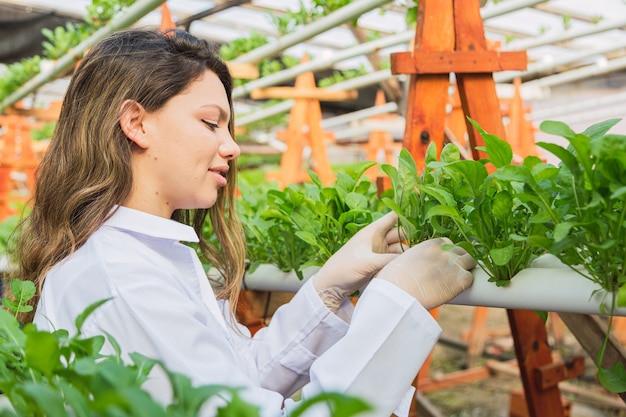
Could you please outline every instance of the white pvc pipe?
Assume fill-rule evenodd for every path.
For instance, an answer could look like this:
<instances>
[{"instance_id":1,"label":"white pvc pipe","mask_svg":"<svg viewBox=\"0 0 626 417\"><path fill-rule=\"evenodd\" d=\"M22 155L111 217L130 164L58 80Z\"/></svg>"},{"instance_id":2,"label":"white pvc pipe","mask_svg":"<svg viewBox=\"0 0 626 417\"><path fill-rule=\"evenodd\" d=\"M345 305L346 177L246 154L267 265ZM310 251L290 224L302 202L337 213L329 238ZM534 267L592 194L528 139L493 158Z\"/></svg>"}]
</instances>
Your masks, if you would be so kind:
<instances>
[{"instance_id":1,"label":"white pvc pipe","mask_svg":"<svg viewBox=\"0 0 626 417\"><path fill-rule=\"evenodd\" d=\"M283 36L278 37L274 42L264 45L236 58L234 61L244 63L254 63L275 55L290 47L309 39L319 34L342 24L352 19L390 2L390 0L363 0L359 1L355 1L320 19L293 32Z\"/></svg>"},{"instance_id":2,"label":"white pvc pipe","mask_svg":"<svg viewBox=\"0 0 626 417\"><path fill-rule=\"evenodd\" d=\"M246 96L255 88L261 88L276 85L293 79L304 72L315 71L328 68L337 63L347 59L371 53L395 45L408 42L415 36L414 31L411 30L392 35L366 43L355 46L336 53L328 58L321 58L312 60L286 69L249 82L234 89L232 94L234 98Z\"/></svg>"},{"instance_id":3,"label":"white pvc pipe","mask_svg":"<svg viewBox=\"0 0 626 417\"><path fill-rule=\"evenodd\" d=\"M502 47L505 50L525 50L541 46L560 43L569 40L576 39L591 35L605 32L616 29L620 29L626 26L626 19L622 19L616 21L602 22L589 27L569 30L564 30L555 34L547 34L540 37L516 40Z\"/></svg>"},{"instance_id":4,"label":"white pvc pipe","mask_svg":"<svg viewBox=\"0 0 626 417\"><path fill-rule=\"evenodd\" d=\"M393 102L389 102L382 105L377 105L367 108L329 118L322 120L321 125L324 129L329 129L346 124L363 119L378 115L390 113L396 113L398 109L397 103Z\"/></svg>"},{"instance_id":5,"label":"white pvc pipe","mask_svg":"<svg viewBox=\"0 0 626 417\"><path fill-rule=\"evenodd\" d=\"M600 308L603 302L610 303L610 297L595 283L569 268L564 266L550 256L545 256L538 259L531 268L526 269L517 274L506 287L499 287L488 281L489 277L480 267L472 271L474 278L473 285L452 300L449 304L524 310L530 310L587 314L604 314ZM304 280L299 280L294 273L281 271L273 265L260 265L253 274L246 274L244 281L244 288L252 290L287 292L295 292L318 271L319 267L303 270ZM622 307L616 310L615 315L626 316L626 308Z\"/></svg>"},{"instance_id":6,"label":"white pvc pipe","mask_svg":"<svg viewBox=\"0 0 626 417\"><path fill-rule=\"evenodd\" d=\"M527 71L508 71L494 74L493 77L496 83L512 82L517 77L523 77L539 75L543 72L547 72L563 65L567 65L582 61L596 56L600 56L626 48L626 42L620 42L618 43L611 43L610 45L591 50L582 51L578 54L569 56L546 63L538 63L529 65Z\"/></svg>"},{"instance_id":7,"label":"white pvc pipe","mask_svg":"<svg viewBox=\"0 0 626 417\"><path fill-rule=\"evenodd\" d=\"M524 8L531 7L541 3L544 3L548 0L511 0L504 2L499 2L492 7L481 8L481 15L484 20L504 15Z\"/></svg>"},{"instance_id":8,"label":"white pvc pipe","mask_svg":"<svg viewBox=\"0 0 626 417\"><path fill-rule=\"evenodd\" d=\"M378 83L391 77L391 73L389 69L384 69L332 85L325 89L329 91L345 90L358 89L358 88ZM242 116L236 117L235 122L237 126L242 126L271 116L289 111L294 106L294 100L288 99L270 107L253 111Z\"/></svg>"},{"instance_id":9,"label":"white pvc pipe","mask_svg":"<svg viewBox=\"0 0 626 417\"><path fill-rule=\"evenodd\" d=\"M579 68L528 81L522 84L522 89L529 88L543 88L572 82L618 71L626 68L626 57L622 57L609 60L602 64L596 63Z\"/></svg>"},{"instance_id":10,"label":"white pvc pipe","mask_svg":"<svg viewBox=\"0 0 626 417\"><path fill-rule=\"evenodd\" d=\"M573 117L577 121L581 121L579 119L581 115L576 113L581 112L595 111L597 115L598 109L603 106L609 106L626 103L626 92L623 92L604 96L594 99L587 99L579 101L575 101L568 104L564 104L542 110L533 111L530 115L531 120L541 121L558 117L564 115ZM594 119L595 117L590 118Z\"/></svg>"},{"instance_id":11,"label":"white pvc pipe","mask_svg":"<svg viewBox=\"0 0 626 417\"><path fill-rule=\"evenodd\" d=\"M492 282L488 282L489 277L482 269L477 268L473 271L474 279L473 285L450 302L449 304L504 308L509 309L563 312L586 314L602 314L600 307L606 294L600 287L593 282L568 268L528 268L517 274L506 287L498 287ZM615 315L626 316L626 308L620 308ZM610 297L606 297L606 303L610 303Z\"/></svg>"}]
</instances>

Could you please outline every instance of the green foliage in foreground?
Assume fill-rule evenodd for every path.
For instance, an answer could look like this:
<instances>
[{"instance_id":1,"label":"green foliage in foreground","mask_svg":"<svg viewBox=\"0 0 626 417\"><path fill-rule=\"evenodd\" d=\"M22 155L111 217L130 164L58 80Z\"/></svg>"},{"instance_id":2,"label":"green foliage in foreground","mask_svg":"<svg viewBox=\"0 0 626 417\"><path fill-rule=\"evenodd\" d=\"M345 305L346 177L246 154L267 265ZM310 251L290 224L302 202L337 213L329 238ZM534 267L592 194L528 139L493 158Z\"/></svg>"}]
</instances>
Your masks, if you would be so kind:
<instances>
[{"instance_id":1,"label":"green foliage in foreground","mask_svg":"<svg viewBox=\"0 0 626 417\"><path fill-rule=\"evenodd\" d=\"M2 299L4 308L0 310L0 389L11 405L0 410L0 417L161 417L195 417L207 401L216 402L219 407L216 416L256 417L260 416L258 407L243 401L237 388L218 385L194 386L189 378L184 375L169 371L162 362L147 357L139 353L130 353L130 363L123 362L121 348L110 335L104 336L84 337L81 332L82 325L90 314L108 300L103 300L88 307L75 321L77 332L73 335L63 328L52 332L38 330L34 324L21 325L16 318L17 313L28 311L23 303L35 293L33 282L14 280L9 283L16 300ZM369 409L364 401L336 393L323 393L302 403L293 413L293 417L305 414L307 409L316 404L326 403L337 417L350 417ZM173 400L168 406L155 401L142 386L154 366L161 367L169 378L173 392ZM107 339L116 353L109 355L102 354L101 351Z\"/></svg>"}]
</instances>

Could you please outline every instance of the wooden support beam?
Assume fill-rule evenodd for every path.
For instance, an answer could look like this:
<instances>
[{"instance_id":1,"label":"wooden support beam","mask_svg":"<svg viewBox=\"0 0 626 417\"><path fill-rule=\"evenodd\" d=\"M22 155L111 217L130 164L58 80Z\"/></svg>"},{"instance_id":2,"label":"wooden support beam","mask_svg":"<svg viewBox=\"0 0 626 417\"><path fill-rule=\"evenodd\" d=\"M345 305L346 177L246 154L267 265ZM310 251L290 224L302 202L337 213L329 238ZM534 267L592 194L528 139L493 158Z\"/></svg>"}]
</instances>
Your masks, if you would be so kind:
<instances>
[{"instance_id":1,"label":"wooden support beam","mask_svg":"<svg viewBox=\"0 0 626 417\"><path fill-rule=\"evenodd\" d=\"M555 387L559 384L558 383L567 379L578 377L584 375L585 371L585 357L581 356L574 356L560 363L553 363L541 366L535 369L535 374L537 385L542 390Z\"/></svg>"},{"instance_id":2,"label":"wooden support beam","mask_svg":"<svg viewBox=\"0 0 626 417\"><path fill-rule=\"evenodd\" d=\"M279 87L255 88L250 93L250 98L255 99L307 99L323 101L338 101L353 100L358 98L358 90L345 90L329 91L315 87L307 88Z\"/></svg>"},{"instance_id":3,"label":"wooden support beam","mask_svg":"<svg viewBox=\"0 0 626 417\"><path fill-rule=\"evenodd\" d=\"M585 402L591 402L600 405L613 408L619 410L626 410L626 404L620 398L613 394L609 394L583 387L565 381L559 383L559 388L562 392L583 398ZM492 373L510 375L519 377L520 373L519 367L516 359L504 362L491 359L487 359L484 364Z\"/></svg>"},{"instance_id":4,"label":"wooden support beam","mask_svg":"<svg viewBox=\"0 0 626 417\"><path fill-rule=\"evenodd\" d=\"M426 393L448 388L459 385L466 384L489 378L492 376L492 372L486 367L480 366L461 371L451 372L436 378L426 378L418 382L419 392Z\"/></svg>"},{"instance_id":5,"label":"wooden support beam","mask_svg":"<svg viewBox=\"0 0 626 417\"><path fill-rule=\"evenodd\" d=\"M521 70L527 68L527 56L525 51L506 52L482 50L475 51L469 50L467 51L414 51L413 53L405 52L393 54L391 60L393 68L402 73L413 74L447 74L452 72L471 73L488 73L509 70Z\"/></svg>"},{"instance_id":6,"label":"wooden support beam","mask_svg":"<svg viewBox=\"0 0 626 417\"><path fill-rule=\"evenodd\" d=\"M255 79L259 78L260 74L257 65L248 63L242 63L227 61L226 64L232 77L236 79Z\"/></svg>"},{"instance_id":7,"label":"wooden support beam","mask_svg":"<svg viewBox=\"0 0 626 417\"><path fill-rule=\"evenodd\" d=\"M42 122L56 122L59 117L62 104L61 100L56 101L52 101L48 108L44 108L36 107L27 109L17 106L11 106L6 108L5 113L8 115L17 115L21 116L30 117Z\"/></svg>"},{"instance_id":8,"label":"wooden support beam","mask_svg":"<svg viewBox=\"0 0 626 417\"><path fill-rule=\"evenodd\" d=\"M608 331L608 323L599 316L586 315L571 313L559 313L559 316L583 348L595 362L595 360L601 348L604 338ZM626 367L626 350L615 336L611 334L608 341L601 364L600 365L605 368L610 368L617 363L622 363ZM620 396L626 404L626 393L621 393Z\"/></svg>"}]
</instances>

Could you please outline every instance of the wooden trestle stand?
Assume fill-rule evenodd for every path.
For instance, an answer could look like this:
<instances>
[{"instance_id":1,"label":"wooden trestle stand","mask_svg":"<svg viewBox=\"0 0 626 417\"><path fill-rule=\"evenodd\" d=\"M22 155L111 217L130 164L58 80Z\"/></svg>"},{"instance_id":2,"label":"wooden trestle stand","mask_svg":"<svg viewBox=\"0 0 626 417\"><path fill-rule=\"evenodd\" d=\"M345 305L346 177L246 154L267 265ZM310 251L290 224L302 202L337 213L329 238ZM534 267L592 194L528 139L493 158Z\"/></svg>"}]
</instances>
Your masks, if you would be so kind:
<instances>
[{"instance_id":1,"label":"wooden trestle stand","mask_svg":"<svg viewBox=\"0 0 626 417\"><path fill-rule=\"evenodd\" d=\"M277 132L277 136L286 143L286 148L282 155L279 172L268 173L268 179L279 181L279 187L283 188L289 184L303 183L311 178L305 168L306 164L303 156L306 145L310 148L312 162L309 167L317 174L324 185L330 185L335 178L328 159L325 141L334 139L332 132L326 132L321 128L322 116L320 101L332 101L353 100L358 97L358 92L354 90L329 91L317 87L313 72L308 71L297 76L294 87L275 87L261 88L253 90L250 95L252 99L294 99L294 104L290 112L289 122L286 130ZM308 57L304 56L302 62L308 61Z\"/></svg>"},{"instance_id":2,"label":"wooden trestle stand","mask_svg":"<svg viewBox=\"0 0 626 417\"><path fill-rule=\"evenodd\" d=\"M451 82L450 74L454 74L464 115L476 120L486 131L503 138L507 137L493 76L494 72L505 70L525 70L527 63L526 51L502 52L487 49L479 2L475 0L420 0L418 8L418 18L413 52L395 53L391 55L391 69L394 74L410 74L406 114L406 123L403 144L415 158L418 168L423 169L425 152L430 142L435 142L440 152L443 146L447 104ZM514 415L527 415L533 417L557 417L566 415L557 382L574 376L564 363L553 363L545 326L539 315L532 311L507 310L511 333L514 341L527 410ZM482 138L470 123L466 121L471 153L474 160L483 157L476 147L484 144ZM415 381L419 392L419 381L429 377L421 374Z\"/></svg>"}]
</instances>

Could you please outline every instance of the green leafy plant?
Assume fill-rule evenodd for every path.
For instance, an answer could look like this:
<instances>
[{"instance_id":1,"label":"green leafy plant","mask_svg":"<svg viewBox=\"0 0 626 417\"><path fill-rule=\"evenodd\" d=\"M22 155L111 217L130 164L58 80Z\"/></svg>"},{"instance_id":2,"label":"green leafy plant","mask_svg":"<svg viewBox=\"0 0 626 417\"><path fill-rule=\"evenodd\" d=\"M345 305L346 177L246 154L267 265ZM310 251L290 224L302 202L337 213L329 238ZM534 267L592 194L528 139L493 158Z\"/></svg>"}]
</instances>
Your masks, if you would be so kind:
<instances>
[{"instance_id":1,"label":"green leafy plant","mask_svg":"<svg viewBox=\"0 0 626 417\"><path fill-rule=\"evenodd\" d=\"M79 44L82 40L87 38L89 34L86 25L77 25L72 23L68 23L64 26L58 26L53 30L46 28L42 29L42 34L49 40L43 42L43 55L47 58L52 60L61 58L63 55L73 47Z\"/></svg>"},{"instance_id":2,"label":"green leafy plant","mask_svg":"<svg viewBox=\"0 0 626 417\"><path fill-rule=\"evenodd\" d=\"M258 407L244 401L239 394L239 389L220 385L193 386L190 379L184 375L169 371L162 362L151 359L139 353L129 353L130 363L123 361L120 347L111 335L84 337L81 330L88 316L109 300L102 300L91 305L75 319L76 333L72 336L65 328L51 332L39 330L33 323L23 325L16 319L17 313L29 311L32 307L24 304L35 292L34 283L15 279L10 282L14 299L2 298L3 307L0 311L0 389L11 405L0 410L0 416L5 417L97 417L167 417L196 417L204 403L212 399L220 401L216 416L258 417L260 413ZM300 404L293 412L293 417L303 415L310 407L323 402L333 411L332 415L338 417L350 417L370 409L366 402L358 398L332 392L319 394ZM168 405L164 405L152 398L142 387L154 365L161 367L171 382L173 400ZM114 353L109 355L101 353L106 340L113 347Z\"/></svg>"},{"instance_id":3,"label":"green leafy plant","mask_svg":"<svg viewBox=\"0 0 626 417\"><path fill-rule=\"evenodd\" d=\"M56 126L56 122L54 121L43 124L40 128L32 129L31 132L31 137L33 141L42 141L51 139L54 132Z\"/></svg>"},{"instance_id":4,"label":"green leafy plant","mask_svg":"<svg viewBox=\"0 0 626 417\"><path fill-rule=\"evenodd\" d=\"M328 87L334 84L358 77L367 74L367 69L362 65L355 69L338 70L334 71L331 75L325 78L320 79L318 83L318 87L324 88Z\"/></svg>"},{"instance_id":5,"label":"green leafy plant","mask_svg":"<svg viewBox=\"0 0 626 417\"><path fill-rule=\"evenodd\" d=\"M381 195L382 202L388 207L398 214L399 221L402 226L407 246L411 247L426 239L442 236L451 236L455 229L453 220L443 217L429 217L427 214L430 208L440 205L441 198L448 205L454 205L453 196L438 185L440 180L437 170L424 170L420 175L413 157L405 147L399 153L397 167L390 164L383 164L381 168L391 181L391 188ZM445 147L440 160L448 162L459 159L458 151L454 152L454 147ZM436 147L433 142L427 149L424 163L429 164L436 161Z\"/></svg>"},{"instance_id":6,"label":"green leafy plant","mask_svg":"<svg viewBox=\"0 0 626 417\"><path fill-rule=\"evenodd\" d=\"M10 245L12 241L12 238L20 220L20 215L11 215L0 222L0 253L7 254Z\"/></svg>"},{"instance_id":7,"label":"green leafy plant","mask_svg":"<svg viewBox=\"0 0 626 417\"><path fill-rule=\"evenodd\" d=\"M550 188L544 188L555 176L558 169L544 164L537 157L527 157L521 165L512 164L513 156L511 146L505 141L486 132L474 122L485 141L483 149L489 157L482 160L461 160L458 148L452 144L448 144L442 149L440 160L436 161L436 149L433 144L427 149L425 172L419 175L408 151L401 152L398 169L387 165L382 168L390 177L393 190L393 201L389 198L384 199L385 204L398 213L410 245L428 238L444 236L466 249L498 286L506 286L514 275L528 267L537 256L545 251L528 241L543 236L549 230L543 222L545 215L545 206L537 202L538 198L550 199Z\"/></svg>"},{"instance_id":8,"label":"green leafy plant","mask_svg":"<svg viewBox=\"0 0 626 417\"><path fill-rule=\"evenodd\" d=\"M268 38L256 31L251 31L246 37L238 38L233 40L227 44L222 45L219 52L222 59L228 61L232 60L253 50L269 43ZM276 58L266 58L261 60L258 64L259 73L261 77L289 68L298 64L298 59L292 56L286 55ZM245 79L234 79L234 86L240 86L250 81Z\"/></svg>"},{"instance_id":9,"label":"green leafy plant","mask_svg":"<svg viewBox=\"0 0 626 417\"><path fill-rule=\"evenodd\" d=\"M554 219L553 232L545 239L537 242L574 270L600 286L609 297L609 332L616 306L626 306L626 272L623 267L626 256L626 178L626 136L607 133L621 119L611 119L590 126L581 133L577 133L564 123L555 121L543 121L539 127L544 132L564 138L569 146L543 142L537 144L559 158L561 169L556 180L557 193L554 204L561 209L561 213ZM626 392L626 371L620 362L609 370L600 367L608 339L608 333L596 360L599 367L598 378L610 392Z\"/></svg>"},{"instance_id":10,"label":"green leafy plant","mask_svg":"<svg viewBox=\"0 0 626 417\"><path fill-rule=\"evenodd\" d=\"M242 196L239 206L245 229L248 246L248 257L251 262L250 271L254 270L260 263L271 263L286 271L293 270L302 279L302 270L308 267L321 265L361 228L370 223L380 215L380 203L374 185L363 176L364 172L376 163L364 162L339 172L334 183L329 186L324 186L316 173L310 172L311 182L290 185L282 190L270 189L260 196L244 184L240 186Z\"/></svg>"},{"instance_id":11,"label":"green leafy plant","mask_svg":"<svg viewBox=\"0 0 626 417\"><path fill-rule=\"evenodd\" d=\"M2 100L16 91L29 80L39 74L41 70L40 67L41 57L37 56L27 58L9 65L8 65L0 78L0 100Z\"/></svg>"}]
</instances>

